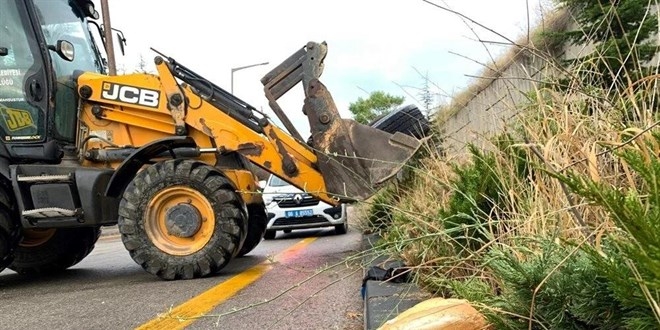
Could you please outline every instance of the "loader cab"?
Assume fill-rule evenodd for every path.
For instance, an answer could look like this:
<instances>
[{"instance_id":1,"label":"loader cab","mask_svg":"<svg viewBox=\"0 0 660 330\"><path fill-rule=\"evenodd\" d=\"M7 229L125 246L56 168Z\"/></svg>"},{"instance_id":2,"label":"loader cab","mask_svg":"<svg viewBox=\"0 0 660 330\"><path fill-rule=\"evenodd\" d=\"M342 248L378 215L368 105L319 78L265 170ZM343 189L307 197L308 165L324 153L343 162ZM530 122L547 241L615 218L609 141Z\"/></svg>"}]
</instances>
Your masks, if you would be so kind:
<instances>
[{"instance_id":1,"label":"loader cab","mask_svg":"<svg viewBox=\"0 0 660 330\"><path fill-rule=\"evenodd\" d=\"M102 57L92 38L87 19L98 15L89 0L0 0L0 156L10 159L11 163L28 162L58 162L62 154L61 147L75 142L78 106L75 78L79 71L105 73Z\"/></svg>"}]
</instances>

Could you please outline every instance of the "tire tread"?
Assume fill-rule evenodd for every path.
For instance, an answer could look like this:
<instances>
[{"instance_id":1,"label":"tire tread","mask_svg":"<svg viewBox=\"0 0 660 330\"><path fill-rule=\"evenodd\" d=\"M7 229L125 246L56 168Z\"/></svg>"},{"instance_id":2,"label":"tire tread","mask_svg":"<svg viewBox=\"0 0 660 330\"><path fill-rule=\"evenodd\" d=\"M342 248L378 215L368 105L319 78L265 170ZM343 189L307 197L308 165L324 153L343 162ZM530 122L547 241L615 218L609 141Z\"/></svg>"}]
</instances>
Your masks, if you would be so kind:
<instances>
[{"instance_id":1,"label":"tire tread","mask_svg":"<svg viewBox=\"0 0 660 330\"><path fill-rule=\"evenodd\" d=\"M372 121L369 125L371 126L392 134L399 132L419 138L423 138L430 130L430 124L428 120L416 106L412 105L406 105L408 106L401 107L391 112Z\"/></svg>"},{"instance_id":2,"label":"tire tread","mask_svg":"<svg viewBox=\"0 0 660 330\"><path fill-rule=\"evenodd\" d=\"M238 251L245 236L246 217L243 211L243 202L230 181L217 170L203 162L191 160L174 159L157 163L138 173L127 187L120 204L119 230L125 247L133 259L148 272L165 280L188 279L202 277L214 274L221 270ZM212 205L216 219L215 232L209 243L200 250L185 256L174 256L158 249L149 239L145 231L142 217L150 199L155 192L172 185L187 185L203 193Z\"/></svg>"}]
</instances>

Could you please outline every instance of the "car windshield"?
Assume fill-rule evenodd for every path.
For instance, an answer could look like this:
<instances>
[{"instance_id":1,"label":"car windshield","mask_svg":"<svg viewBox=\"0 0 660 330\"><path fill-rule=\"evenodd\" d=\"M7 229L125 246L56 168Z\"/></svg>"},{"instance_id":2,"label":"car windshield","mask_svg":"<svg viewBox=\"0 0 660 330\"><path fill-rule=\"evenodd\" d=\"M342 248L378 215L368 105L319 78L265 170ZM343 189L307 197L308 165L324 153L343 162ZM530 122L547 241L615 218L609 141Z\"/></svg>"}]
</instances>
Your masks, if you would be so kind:
<instances>
[{"instance_id":1,"label":"car windshield","mask_svg":"<svg viewBox=\"0 0 660 330\"><path fill-rule=\"evenodd\" d=\"M273 187L281 187L290 185L290 184L276 176L272 176L270 181L269 185Z\"/></svg>"}]
</instances>

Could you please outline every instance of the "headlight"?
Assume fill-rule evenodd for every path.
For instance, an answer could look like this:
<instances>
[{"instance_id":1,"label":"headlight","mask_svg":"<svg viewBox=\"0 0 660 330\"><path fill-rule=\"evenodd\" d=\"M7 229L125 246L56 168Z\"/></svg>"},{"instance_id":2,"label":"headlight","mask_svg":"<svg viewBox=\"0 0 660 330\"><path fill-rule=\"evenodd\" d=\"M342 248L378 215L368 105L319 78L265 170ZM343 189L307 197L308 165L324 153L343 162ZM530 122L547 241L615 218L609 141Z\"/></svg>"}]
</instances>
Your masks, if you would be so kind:
<instances>
[{"instance_id":1,"label":"headlight","mask_svg":"<svg viewBox=\"0 0 660 330\"><path fill-rule=\"evenodd\" d=\"M269 194L263 194L263 198L264 202L267 206L272 203L278 203L283 200L292 199L295 194L287 193L281 194L283 193L271 193Z\"/></svg>"},{"instance_id":2,"label":"headlight","mask_svg":"<svg viewBox=\"0 0 660 330\"><path fill-rule=\"evenodd\" d=\"M272 203L273 199L274 196L269 194L264 194L263 196L263 200L265 205L270 205L268 204Z\"/></svg>"}]
</instances>

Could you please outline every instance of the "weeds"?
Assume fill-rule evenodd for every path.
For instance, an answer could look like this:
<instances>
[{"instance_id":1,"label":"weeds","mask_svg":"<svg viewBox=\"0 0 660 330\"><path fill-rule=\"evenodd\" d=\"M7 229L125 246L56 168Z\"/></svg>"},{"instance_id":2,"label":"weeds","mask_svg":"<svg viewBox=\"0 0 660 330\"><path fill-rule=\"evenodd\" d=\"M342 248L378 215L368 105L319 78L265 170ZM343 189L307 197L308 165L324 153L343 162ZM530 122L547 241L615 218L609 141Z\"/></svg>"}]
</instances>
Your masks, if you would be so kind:
<instances>
[{"instance_id":1,"label":"weeds","mask_svg":"<svg viewBox=\"0 0 660 330\"><path fill-rule=\"evenodd\" d=\"M441 151L441 143L429 146L424 158L417 162L410 178L378 195L371 209L373 220L387 219L387 226L379 227L389 252L401 257L414 269L417 282L435 295L470 299L498 328L529 329L656 329L660 323L660 162L660 134L655 128L658 124L656 75L628 61L638 55L619 54L625 66L613 67L615 60L596 51L585 57L567 62L557 71L555 58L545 58L548 68L531 89L517 90L513 83L509 94L525 94L525 101L509 105L517 115L507 123L505 130L490 139L490 148L484 149L469 144L467 154L448 160ZM613 81L612 76L598 73L593 68L604 68L626 79ZM606 17L611 21L617 19L617 11L610 11ZM621 38L636 33L618 33ZM636 47L621 48L634 52ZM542 51L532 51L538 58ZM583 30L589 41L589 32Z\"/></svg>"}]
</instances>

